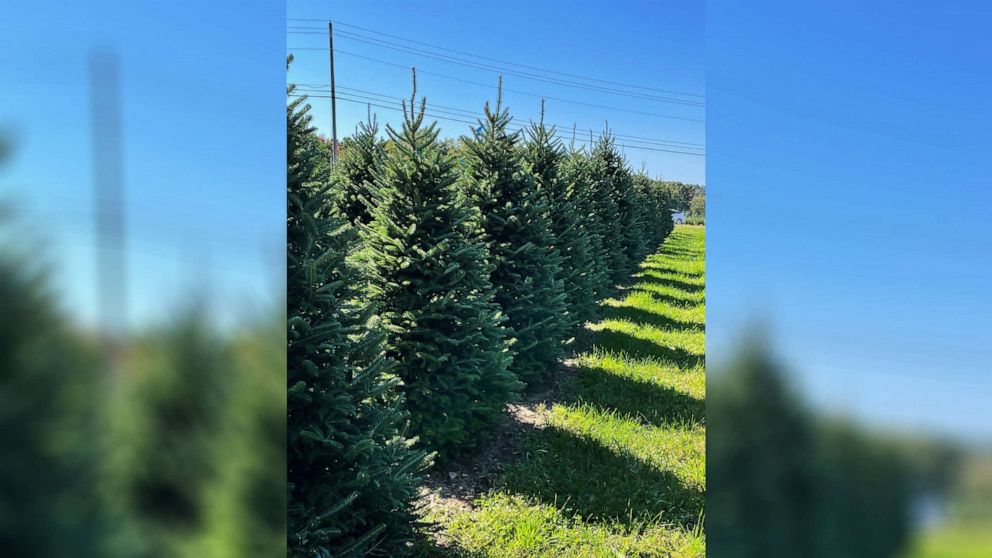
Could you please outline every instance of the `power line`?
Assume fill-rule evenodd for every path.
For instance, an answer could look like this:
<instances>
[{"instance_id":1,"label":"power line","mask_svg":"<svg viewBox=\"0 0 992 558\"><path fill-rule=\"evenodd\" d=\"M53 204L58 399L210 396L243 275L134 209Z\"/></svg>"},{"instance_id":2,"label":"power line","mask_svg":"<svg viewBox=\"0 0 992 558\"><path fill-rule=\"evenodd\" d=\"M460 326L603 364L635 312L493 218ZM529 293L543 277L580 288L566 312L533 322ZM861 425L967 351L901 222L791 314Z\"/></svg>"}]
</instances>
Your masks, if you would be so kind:
<instances>
[{"instance_id":1,"label":"power line","mask_svg":"<svg viewBox=\"0 0 992 558\"><path fill-rule=\"evenodd\" d=\"M616 85L624 87L640 89L700 98L705 98L704 95L657 88L595 78L511 62L470 53L402 37L363 27L334 20L338 25L361 30L367 32L437 49L495 62L563 76ZM298 18L288 18L289 21L326 21L324 20ZM314 28L299 27L303 29L316 29Z\"/></svg>"},{"instance_id":2,"label":"power line","mask_svg":"<svg viewBox=\"0 0 992 558\"><path fill-rule=\"evenodd\" d=\"M643 143L654 144L669 147L678 147L683 149L700 150L704 148L703 144L622 134L613 134L615 138L623 140L630 140L636 143ZM338 89L355 92L352 96L385 102L381 99L376 99L376 97L384 98L389 101L401 101L406 99L401 97L354 88L338 86ZM478 111L432 103L427 104L433 111L452 114L466 117L477 118L482 114ZM324 85L305 84L299 83L295 85L308 92L325 93L329 92ZM564 130L571 127L559 124L549 123L549 127ZM592 129L581 128L576 130L583 132L594 132ZM365 97L369 95L374 97Z\"/></svg>"},{"instance_id":3,"label":"power line","mask_svg":"<svg viewBox=\"0 0 992 558\"><path fill-rule=\"evenodd\" d=\"M503 91L529 96L584 106L647 116L696 122L703 122L703 120L623 108L546 95L504 87ZM335 48L335 53L363 59L403 69L410 70L409 66ZM430 71L418 69L419 73L492 89L493 85ZM327 49L297 47L289 49L295 51L326 51Z\"/></svg>"},{"instance_id":4,"label":"power line","mask_svg":"<svg viewBox=\"0 0 992 558\"><path fill-rule=\"evenodd\" d=\"M617 95L701 108L705 105L700 102L625 91L613 88L580 83L556 78L546 77L531 73L509 69L480 62L432 52L383 40L347 32L338 31L337 34L347 39L357 41L392 50L425 57L482 70L492 71L538 81L605 93ZM295 34L322 34L314 31L289 31Z\"/></svg>"},{"instance_id":5,"label":"power line","mask_svg":"<svg viewBox=\"0 0 992 558\"><path fill-rule=\"evenodd\" d=\"M697 156L705 156L705 153L683 151L635 145L624 143L624 146L633 149ZM370 102L363 100L347 98L339 95L339 100L352 103L365 105L399 112L403 112L402 108ZM466 124L474 127L478 122L434 114L425 110L424 115L439 120L443 120ZM302 97L329 98L329 95L290 94L291 97ZM596 141L579 138L575 138L574 141L590 144ZM525 126L510 130L513 133L518 133L526 129ZM567 139L571 141L571 138L566 138L556 133L553 137L563 141Z\"/></svg>"}]
</instances>

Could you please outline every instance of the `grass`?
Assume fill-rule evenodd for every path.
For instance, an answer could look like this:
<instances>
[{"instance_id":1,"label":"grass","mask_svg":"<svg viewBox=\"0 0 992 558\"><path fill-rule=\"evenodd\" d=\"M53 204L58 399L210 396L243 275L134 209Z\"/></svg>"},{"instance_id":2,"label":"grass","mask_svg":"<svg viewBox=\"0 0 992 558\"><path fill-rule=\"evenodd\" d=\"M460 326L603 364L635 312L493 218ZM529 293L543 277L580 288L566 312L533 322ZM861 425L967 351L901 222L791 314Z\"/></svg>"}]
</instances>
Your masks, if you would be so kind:
<instances>
[{"instance_id":1,"label":"grass","mask_svg":"<svg viewBox=\"0 0 992 558\"><path fill-rule=\"evenodd\" d=\"M705 485L705 263L705 235L703 227L678 226L655 255L648 257L623 297L603 302L603 320L591 326L591 349L576 358L577 374L567 382L551 407L544 410L544 424L530 430L516 459L505 468L492 489L467 508L431 510L425 518L438 524L445 546L428 553L469 557L699 557L705 556L705 537L702 529Z\"/></svg>"},{"instance_id":2,"label":"grass","mask_svg":"<svg viewBox=\"0 0 992 558\"><path fill-rule=\"evenodd\" d=\"M972 526L950 526L921 534L911 550L908 554L908 558L986 558L992 555L992 532L987 525L982 527Z\"/></svg>"}]
</instances>

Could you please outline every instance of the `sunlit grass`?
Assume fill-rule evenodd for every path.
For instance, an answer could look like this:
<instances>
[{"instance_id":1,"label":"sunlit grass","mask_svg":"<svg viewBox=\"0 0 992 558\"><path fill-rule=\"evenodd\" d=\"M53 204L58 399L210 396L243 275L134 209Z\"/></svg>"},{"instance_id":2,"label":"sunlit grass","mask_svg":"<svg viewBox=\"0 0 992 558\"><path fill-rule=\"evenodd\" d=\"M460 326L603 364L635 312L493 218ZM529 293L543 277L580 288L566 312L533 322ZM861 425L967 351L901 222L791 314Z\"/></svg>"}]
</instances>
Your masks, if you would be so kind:
<instances>
[{"instance_id":1,"label":"sunlit grass","mask_svg":"<svg viewBox=\"0 0 992 558\"><path fill-rule=\"evenodd\" d=\"M518 458L507 466L490 493L476 500L472 510L435 510L427 519L437 521L449 546L437 551L447 555L479 557L587 557L645 556L704 557L705 536L702 530L705 487L705 303L704 228L682 226L646 261L623 296L604 302L603 320L588 327L593 334L591 349L577 358L577 374L547 412L546 423L529 434Z\"/></svg>"}]
</instances>

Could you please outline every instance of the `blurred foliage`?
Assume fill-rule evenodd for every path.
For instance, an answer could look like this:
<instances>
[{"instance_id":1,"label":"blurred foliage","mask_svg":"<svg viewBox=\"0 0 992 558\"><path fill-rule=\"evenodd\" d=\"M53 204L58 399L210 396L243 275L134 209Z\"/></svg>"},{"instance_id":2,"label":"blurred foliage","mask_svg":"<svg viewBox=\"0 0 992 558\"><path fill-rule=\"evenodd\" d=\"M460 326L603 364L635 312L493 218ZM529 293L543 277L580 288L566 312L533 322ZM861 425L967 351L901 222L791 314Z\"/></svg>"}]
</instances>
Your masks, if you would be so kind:
<instances>
[{"instance_id":1,"label":"blurred foliage","mask_svg":"<svg viewBox=\"0 0 992 558\"><path fill-rule=\"evenodd\" d=\"M98 411L104 386L98 374L99 360L93 343L74 332L56 307L43 270L29 264L30 260L5 250L0 256L0 548L5 556L101 556L105 523L95 487L99 474L99 450L93 443L98 427Z\"/></svg>"},{"instance_id":2,"label":"blurred foliage","mask_svg":"<svg viewBox=\"0 0 992 558\"><path fill-rule=\"evenodd\" d=\"M713 375L708 392L708 508L707 527L710 549L714 556L755 557L771 556L784 557L838 556L876 558L898 555L906 547L912 526L910 513L918 485L915 481L913 463L897 440L868 433L852 423L818 418L786 381L784 373L759 341L747 345L729 368Z\"/></svg>"},{"instance_id":3,"label":"blurred foliage","mask_svg":"<svg viewBox=\"0 0 992 558\"><path fill-rule=\"evenodd\" d=\"M10 213L0 220L0 365L0 555L40 557L229 556L285 556L285 477L284 320L265 317L245 320L237 332L219 332L208 314L194 309L180 314L172 323L110 339L78 325L56 302L43 252L19 230L13 230Z\"/></svg>"}]
</instances>

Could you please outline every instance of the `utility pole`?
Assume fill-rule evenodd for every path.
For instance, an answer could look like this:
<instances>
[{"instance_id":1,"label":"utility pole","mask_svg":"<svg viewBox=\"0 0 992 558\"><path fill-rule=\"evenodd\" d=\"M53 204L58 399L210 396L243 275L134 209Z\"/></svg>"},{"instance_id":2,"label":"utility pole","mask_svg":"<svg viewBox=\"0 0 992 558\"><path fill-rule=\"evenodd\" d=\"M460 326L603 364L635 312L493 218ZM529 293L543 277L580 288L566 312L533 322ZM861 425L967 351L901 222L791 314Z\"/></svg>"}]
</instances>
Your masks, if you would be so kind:
<instances>
[{"instance_id":1,"label":"utility pole","mask_svg":"<svg viewBox=\"0 0 992 558\"><path fill-rule=\"evenodd\" d=\"M98 317L106 365L116 372L120 346L126 334L127 302L125 257L124 194L122 159L120 89L117 54L112 50L96 50L91 53L89 62L90 84L90 100L93 154L93 178L96 208L95 218L97 249L96 256Z\"/></svg>"},{"instance_id":2,"label":"utility pole","mask_svg":"<svg viewBox=\"0 0 992 558\"><path fill-rule=\"evenodd\" d=\"M332 132L332 153L331 158L332 164L336 162L338 153L338 144L336 128L336 98L335 81L334 60L333 33L332 22L328 19L329 58L330 68L330 94L331 110Z\"/></svg>"}]
</instances>

